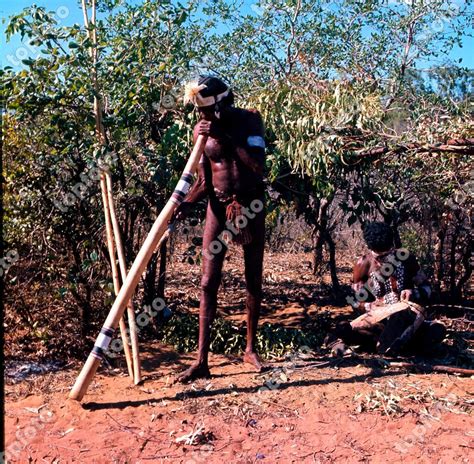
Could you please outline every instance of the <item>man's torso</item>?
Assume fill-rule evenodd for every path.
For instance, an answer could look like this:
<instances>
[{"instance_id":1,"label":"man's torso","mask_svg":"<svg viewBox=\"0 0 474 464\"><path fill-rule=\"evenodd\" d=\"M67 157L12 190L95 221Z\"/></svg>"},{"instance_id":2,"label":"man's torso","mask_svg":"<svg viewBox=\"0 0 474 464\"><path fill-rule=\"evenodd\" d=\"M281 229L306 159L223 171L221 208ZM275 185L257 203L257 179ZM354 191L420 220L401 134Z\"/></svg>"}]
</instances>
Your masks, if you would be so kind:
<instances>
[{"instance_id":1,"label":"man's torso","mask_svg":"<svg viewBox=\"0 0 474 464\"><path fill-rule=\"evenodd\" d=\"M354 268L354 283L360 285L366 284L377 301L386 304L392 304L400 301L400 294L405 289L411 289L414 285L413 281L420 268L415 257L409 253L404 260L397 258L397 250L395 250L380 261L369 255L365 255L359 260Z\"/></svg>"},{"instance_id":2,"label":"man's torso","mask_svg":"<svg viewBox=\"0 0 474 464\"><path fill-rule=\"evenodd\" d=\"M205 156L209 159L210 165L210 174L211 179L207 179L217 196L230 196L234 194L239 196L259 198L263 193L263 180L262 176L255 173L242 162L238 157L235 146L245 148L248 137L252 132L256 123L256 118L260 118L259 113L241 109L235 109L232 114L230 121L226 122L225 131L232 139L232 144L211 137L208 138L205 148Z\"/></svg>"}]
</instances>

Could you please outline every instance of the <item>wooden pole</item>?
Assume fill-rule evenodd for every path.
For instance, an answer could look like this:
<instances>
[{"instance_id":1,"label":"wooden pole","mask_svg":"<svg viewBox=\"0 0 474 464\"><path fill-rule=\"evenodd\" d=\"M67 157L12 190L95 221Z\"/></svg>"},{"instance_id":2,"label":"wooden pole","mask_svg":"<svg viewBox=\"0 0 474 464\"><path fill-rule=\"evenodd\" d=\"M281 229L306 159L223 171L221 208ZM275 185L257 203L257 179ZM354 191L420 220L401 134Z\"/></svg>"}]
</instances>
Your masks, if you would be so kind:
<instances>
[{"instance_id":1,"label":"wooden pole","mask_svg":"<svg viewBox=\"0 0 474 464\"><path fill-rule=\"evenodd\" d=\"M127 274L127 268L120 227L116 216L113 195L113 190L112 181L110 173L106 172L105 175L109 209L115 238L120 270L121 274L122 282L125 282ZM141 382L141 376L139 352L138 334L136 324L134 307L131 298L127 306L127 311L132 351L133 365L133 378L136 385Z\"/></svg>"},{"instance_id":2,"label":"wooden pole","mask_svg":"<svg viewBox=\"0 0 474 464\"><path fill-rule=\"evenodd\" d=\"M96 20L96 0L92 0L92 14L90 22L88 15L86 1L82 0L82 7L84 19L84 24L87 30L88 37L92 45L89 51L92 61L93 66L92 71L92 80L95 92L94 99L94 113L96 125L96 132L100 146L106 146L106 138L105 129L103 125L101 103L99 99L99 86L97 76L97 43ZM100 184L102 196L106 228L107 241L112 270L113 283L115 296L120 291L120 284L116 262L112 228L111 223L111 215L108 198L105 178L106 174L102 168L100 178ZM132 363L132 356L129 345L125 321L121 318L119 322L124 351L126 359L128 371L133 380L134 377L134 369Z\"/></svg>"},{"instance_id":3,"label":"wooden pole","mask_svg":"<svg viewBox=\"0 0 474 464\"><path fill-rule=\"evenodd\" d=\"M206 137L200 135L197 140L180 180L177 185L173 194L155 221L130 270L115 301L92 350L69 395L69 398L80 401L84 396L91 382L103 356L109 345L115 329L124 312L126 306L133 294L141 276L158 243L168 226L168 222L174 210L182 201L188 190L206 143Z\"/></svg>"},{"instance_id":4,"label":"wooden pole","mask_svg":"<svg viewBox=\"0 0 474 464\"><path fill-rule=\"evenodd\" d=\"M425 372L437 372L444 373L457 374L465 376L474 376L474 369L463 368L455 366L439 365L433 365L425 363L394 362L389 362L389 367L394 367L410 369Z\"/></svg>"},{"instance_id":5,"label":"wooden pole","mask_svg":"<svg viewBox=\"0 0 474 464\"><path fill-rule=\"evenodd\" d=\"M105 218L107 243L111 263L114 291L115 295L117 296L120 290L120 284L116 260L115 251L111 221L110 207L107 196L105 182L106 184L104 173L101 173L100 179ZM119 322L119 324L128 371L131 378L134 379L134 373L132 357L128 340L127 329L123 316Z\"/></svg>"}]
</instances>

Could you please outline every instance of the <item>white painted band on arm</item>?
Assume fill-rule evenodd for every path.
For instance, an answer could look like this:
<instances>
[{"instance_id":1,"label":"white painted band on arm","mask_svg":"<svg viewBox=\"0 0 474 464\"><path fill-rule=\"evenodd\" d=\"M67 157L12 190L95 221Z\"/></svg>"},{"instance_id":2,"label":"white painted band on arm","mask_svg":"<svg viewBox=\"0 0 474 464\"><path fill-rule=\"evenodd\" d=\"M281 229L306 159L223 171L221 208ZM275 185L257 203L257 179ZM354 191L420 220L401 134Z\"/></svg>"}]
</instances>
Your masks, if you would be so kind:
<instances>
[{"instance_id":1,"label":"white painted band on arm","mask_svg":"<svg viewBox=\"0 0 474 464\"><path fill-rule=\"evenodd\" d=\"M262 136L249 136L247 140L247 143L249 147L256 147L265 148L265 142Z\"/></svg>"}]
</instances>

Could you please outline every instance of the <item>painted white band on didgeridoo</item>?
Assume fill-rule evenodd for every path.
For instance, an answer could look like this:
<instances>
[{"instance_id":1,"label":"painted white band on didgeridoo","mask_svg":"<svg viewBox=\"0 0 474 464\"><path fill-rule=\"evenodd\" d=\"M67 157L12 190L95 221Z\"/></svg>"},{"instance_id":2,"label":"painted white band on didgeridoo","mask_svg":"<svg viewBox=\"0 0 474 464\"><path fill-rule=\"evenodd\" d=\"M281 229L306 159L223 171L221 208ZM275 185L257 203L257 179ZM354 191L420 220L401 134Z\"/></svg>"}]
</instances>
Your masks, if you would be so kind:
<instances>
[{"instance_id":1,"label":"painted white band on didgeridoo","mask_svg":"<svg viewBox=\"0 0 474 464\"><path fill-rule=\"evenodd\" d=\"M111 341L111 337L108 336L102 333L100 333L96 340L95 345L103 350L106 350L108 347Z\"/></svg>"}]
</instances>

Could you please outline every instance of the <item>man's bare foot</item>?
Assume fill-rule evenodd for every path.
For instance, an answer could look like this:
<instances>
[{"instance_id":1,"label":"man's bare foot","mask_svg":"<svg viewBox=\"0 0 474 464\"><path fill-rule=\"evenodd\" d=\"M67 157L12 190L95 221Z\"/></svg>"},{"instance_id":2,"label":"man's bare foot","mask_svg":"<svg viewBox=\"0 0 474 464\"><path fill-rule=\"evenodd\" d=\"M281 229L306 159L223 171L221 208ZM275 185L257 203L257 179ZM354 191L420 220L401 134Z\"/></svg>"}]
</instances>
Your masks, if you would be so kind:
<instances>
[{"instance_id":1,"label":"man's bare foot","mask_svg":"<svg viewBox=\"0 0 474 464\"><path fill-rule=\"evenodd\" d=\"M263 366L258 355L254 352L250 351L246 351L243 356L243 361L246 363L253 365L257 372L261 372L263 370Z\"/></svg>"},{"instance_id":2,"label":"man's bare foot","mask_svg":"<svg viewBox=\"0 0 474 464\"><path fill-rule=\"evenodd\" d=\"M178 375L174 382L186 383L194 380L200 378L210 378L211 376L208 366L196 363L189 368L185 371Z\"/></svg>"}]
</instances>

